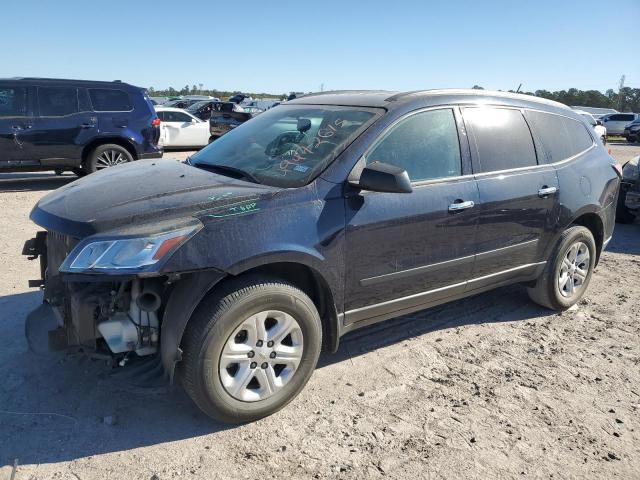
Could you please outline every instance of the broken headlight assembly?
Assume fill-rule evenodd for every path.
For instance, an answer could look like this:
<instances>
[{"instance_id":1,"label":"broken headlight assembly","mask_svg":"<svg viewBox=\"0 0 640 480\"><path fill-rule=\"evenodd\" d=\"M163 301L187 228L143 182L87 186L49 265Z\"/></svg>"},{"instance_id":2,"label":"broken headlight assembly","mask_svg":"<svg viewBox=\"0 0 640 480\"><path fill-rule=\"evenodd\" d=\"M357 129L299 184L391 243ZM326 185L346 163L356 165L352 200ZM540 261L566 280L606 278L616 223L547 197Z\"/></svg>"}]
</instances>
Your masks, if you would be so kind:
<instances>
[{"instance_id":1,"label":"broken headlight assembly","mask_svg":"<svg viewBox=\"0 0 640 480\"><path fill-rule=\"evenodd\" d=\"M89 237L77 245L67 257L60 268L60 272L71 273L93 273L116 274L136 273L154 271L178 249L183 244L198 232L202 227L201 222L178 229L160 233L136 236L135 235L118 237Z\"/></svg>"}]
</instances>

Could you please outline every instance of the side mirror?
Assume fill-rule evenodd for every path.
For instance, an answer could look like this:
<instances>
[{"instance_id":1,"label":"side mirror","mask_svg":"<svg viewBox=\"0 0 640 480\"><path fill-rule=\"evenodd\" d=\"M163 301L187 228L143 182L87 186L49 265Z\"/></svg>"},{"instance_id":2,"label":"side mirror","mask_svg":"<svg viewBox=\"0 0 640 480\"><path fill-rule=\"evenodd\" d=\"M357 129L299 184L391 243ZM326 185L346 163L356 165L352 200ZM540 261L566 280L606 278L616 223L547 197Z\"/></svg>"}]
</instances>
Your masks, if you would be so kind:
<instances>
[{"instance_id":1,"label":"side mirror","mask_svg":"<svg viewBox=\"0 0 640 480\"><path fill-rule=\"evenodd\" d=\"M297 121L297 129L300 133L304 133L311 129L311 125L312 127L311 120L307 118L306 118L299 118Z\"/></svg>"},{"instance_id":2,"label":"side mirror","mask_svg":"<svg viewBox=\"0 0 640 480\"><path fill-rule=\"evenodd\" d=\"M363 168L359 180L348 182L353 186L360 189L379 192L398 193L411 193L412 189L409 177L405 170L396 166L380 162L373 162Z\"/></svg>"},{"instance_id":3,"label":"side mirror","mask_svg":"<svg viewBox=\"0 0 640 480\"><path fill-rule=\"evenodd\" d=\"M596 120L596 125L602 126L603 124L601 120Z\"/></svg>"}]
</instances>

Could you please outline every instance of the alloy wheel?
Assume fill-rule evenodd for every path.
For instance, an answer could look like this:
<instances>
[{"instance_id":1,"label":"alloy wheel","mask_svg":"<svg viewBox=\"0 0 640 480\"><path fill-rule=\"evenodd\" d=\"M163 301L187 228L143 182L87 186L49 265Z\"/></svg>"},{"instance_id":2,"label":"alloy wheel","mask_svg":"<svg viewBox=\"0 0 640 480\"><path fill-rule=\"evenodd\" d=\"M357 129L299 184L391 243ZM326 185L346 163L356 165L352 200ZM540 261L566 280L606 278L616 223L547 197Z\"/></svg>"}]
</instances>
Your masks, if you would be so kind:
<instances>
[{"instance_id":1,"label":"alloy wheel","mask_svg":"<svg viewBox=\"0 0 640 480\"><path fill-rule=\"evenodd\" d=\"M98 170L117 165L126 163L129 161L126 155L120 151L116 150L106 150L98 156L96 160L95 165L96 170Z\"/></svg>"},{"instance_id":2,"label":"alloy wheel","mask_svg":"<svg viewBox=\"0 0 640 480\"><path fill-rule=\"evenodd\" d=\"M275 394L291 381L302 359L303 349L303 335L300 326L293 316L281 311L269 310L260 312L244 320L228 338L221 353L219 365L219 373L222 384L228 394L239 401L252 402L263 400Z\"/></svg>"},{"instance_id":3,"label":"alloy wheel","mask_svg":"<svg viewBox=\"0 0 640 480\"><path fill-rule=\"evenodd\" d=\"M561 295L567 298L571 298L579 292L586 281L590 266L590 255L588 246L584 243L579 241L572 244L567 251L563 259L558 275L557 283Z\"/></svg>"}]
</instances>

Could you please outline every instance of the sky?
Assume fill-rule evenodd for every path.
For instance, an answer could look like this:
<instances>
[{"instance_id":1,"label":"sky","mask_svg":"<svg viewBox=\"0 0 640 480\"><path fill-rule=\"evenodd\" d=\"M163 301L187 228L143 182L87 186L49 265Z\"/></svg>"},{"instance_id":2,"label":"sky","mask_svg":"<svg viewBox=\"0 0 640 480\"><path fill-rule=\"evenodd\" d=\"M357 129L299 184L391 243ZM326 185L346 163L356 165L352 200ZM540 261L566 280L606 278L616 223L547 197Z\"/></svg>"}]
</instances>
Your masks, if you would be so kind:
<instances>
[{"instance_id":1,"label":"sky","mask_svg":"<svg viewBox=\"0 0 640 480\"><path fill-rule=\"evenodd\" d=\"M640 89L640 60L637 40L640 27L640 0L616 0L609 9L603 0L421 1L353 1L345 0L283 1L155 0L65 1L3 0L1 33L0 77L31 76L109 80L119 79L140 86L161 89L202 83L205 88L274 93L344 89L412 90L434 88L469 88L476 84L489 89L516 89L521 82L523 91L569 89L617 89L621 75L626 75L625 85Z\"/></svg>"}]
</instances>

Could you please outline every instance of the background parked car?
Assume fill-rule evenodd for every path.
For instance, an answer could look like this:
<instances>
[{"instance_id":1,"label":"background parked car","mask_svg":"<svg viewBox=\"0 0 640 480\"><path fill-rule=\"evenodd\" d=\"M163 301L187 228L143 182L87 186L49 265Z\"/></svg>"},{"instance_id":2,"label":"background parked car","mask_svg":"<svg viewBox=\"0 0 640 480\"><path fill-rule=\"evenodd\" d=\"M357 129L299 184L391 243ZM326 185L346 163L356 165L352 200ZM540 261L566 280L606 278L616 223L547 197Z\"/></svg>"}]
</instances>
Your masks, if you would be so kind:
<instances>
[{"instance_id":1,"label":"background parked car","mask_svg":"<svg viewBox=\"0 0 640 480\"><path fill-rule=\"evenodd\" d=\"M217 99L213 100L205 100L197 102L188 107L186 110L191 114L202 120L210 120L212 110L219 109L219 105L225 102L221 102Z\"/></svg>"},{"instance_id":2,"label":"background parked car","mask_svg":"<svg viewBox=\"0 0 640 480\"><path fill-rule=\"evenodd\" d=\"M0 79L0 170L72 170L78 174L85 174L110 166L144 158L162 157L162 149L158 146L160 122L148 97L143 89L119 81L107 82L35 78Z\"/></svg>"},{"instance_id":3,"label":"background parked car","mask_svg":"<svg viewBox=\"0 0 640 480\"><path fill-rule=\"evenodd\" d=\"M160 128L160 145L166 148L179 147L195 147L199 148L208 144L209 140L209 127L208 122L203 121L184 110L170 107L158 107L156 110L161 121Z\"/></svg>"},{"instance_id":4,"label":"background parked car","mask_svg":"<svg viewBox=\"0 0 640 480\"><path fill-rule=\"evenodd\" d=\"M246 112L242 106L232 102L224 102L220 104L219 110L212 110L209 122L210 132L210 141L213 141L239 125L254 117L258 113Z\"/></svg>"},{"instance_id":5,"label":"background parked car","mask_svg":"<svg viewBox=\"0 0 640 480\"><path fill-rule=\"evenodd\" d=\"M639 166L640 160L640 155L623 165L622 172L622 180L618 198L618 203L616 211L616 220L620 223L632 223L640 213L640 170Z\"/></svg>"},{"instance_id":6,"label":"background parked car","mask_svg":"<svg viewBox=\"0 0 640 480\"><path fill-rule=\"evenodd\" d=\"M163 104L162 106L167 107L171 107L176 108L185 109L194 104L203 100L199 99L186 99L182 98L182 99L171 100Z\"/></svg>"},{"instance_id":7,"label":"background parked car","mask_svg":"<svg viewBox=\"0 0 640 480\"><path fill-rule=\"evenodd\" d=\"M636 113L617 113L603 116L601 119L603 123L607 130L607 135L623 135L625 127L630 123L640 118L640 115Z\"/></svg>"},{"instance_id":8,"label":"background parked car","mask_svg":"<svg viewBox=\"0 0 640 480\"><path fill-rule=\"evenodd\" d=\"M585 119L592 127L596 133L596 134L601 140L604 145L607 141L607 129L603 126L602 121L597 119L590 113L585 111L579 110L575 110L575 112Z\"/></svg>"},{"instance_id":9,"label":"background parked car","mask_svg":"<svg viewBox=\"0 0 640 480\"><path fill-rule=\"evenodd\" d=\"M624 130L623 135L627 141L632 143L635 142L640 142L640 119L627 125Z\"/></svg>"}]
</instances>

